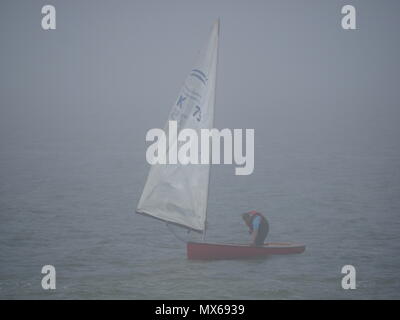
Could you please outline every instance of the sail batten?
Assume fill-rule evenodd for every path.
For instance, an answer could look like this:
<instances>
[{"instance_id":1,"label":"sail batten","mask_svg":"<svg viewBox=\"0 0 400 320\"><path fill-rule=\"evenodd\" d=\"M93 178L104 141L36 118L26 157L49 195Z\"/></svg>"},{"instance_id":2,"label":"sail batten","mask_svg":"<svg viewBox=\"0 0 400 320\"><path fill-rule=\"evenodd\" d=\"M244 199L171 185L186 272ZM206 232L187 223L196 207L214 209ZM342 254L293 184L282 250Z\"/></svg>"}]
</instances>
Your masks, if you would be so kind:
<instances>
[{"instance_id":1,"label":"sail batten","mask_svg":"<svg viewBox=\"0 0 400 320\"><path fill-rule=\"evenodd\" d=\"M207 208L210 164L178 164L155 164L151 166L136 212L142 214L200 232L205 230ZM183 129L193 129L200 135L200 129L209 129L213 127L217 62L218 50L219 20L213 26L207 45L200 53L196 63L189 73L170 112L167 123L164 128L168 141L173 140L173 150L167 150L167 159L170 152L176 152L176 148L183 142L178 142L175 134L168 132L168 121L176 121L178 134Z\"/></svg>"}]
</instances>

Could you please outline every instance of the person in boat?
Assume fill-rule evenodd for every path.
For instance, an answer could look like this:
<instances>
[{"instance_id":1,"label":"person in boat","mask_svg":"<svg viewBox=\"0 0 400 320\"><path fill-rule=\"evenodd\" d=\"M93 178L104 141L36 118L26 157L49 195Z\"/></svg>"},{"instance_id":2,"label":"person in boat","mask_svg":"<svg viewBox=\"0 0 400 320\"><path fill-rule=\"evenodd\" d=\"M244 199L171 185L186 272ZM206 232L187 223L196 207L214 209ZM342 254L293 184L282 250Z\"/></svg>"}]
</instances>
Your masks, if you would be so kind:
<instances>
[{"instance_id":1,"label":"person in boat","mask_svg":"<svg viewBox=\"0 0 400 320\"><path fill-rule=\"evenodd\" d=\"M241 214L245 224L249 227L249 232L252 237L252 241L251 245L256 246L262 246L267 235L269 231L269 224L266 218L260 213L256 211L252 211Z\"/></svg>"}]
</instances>

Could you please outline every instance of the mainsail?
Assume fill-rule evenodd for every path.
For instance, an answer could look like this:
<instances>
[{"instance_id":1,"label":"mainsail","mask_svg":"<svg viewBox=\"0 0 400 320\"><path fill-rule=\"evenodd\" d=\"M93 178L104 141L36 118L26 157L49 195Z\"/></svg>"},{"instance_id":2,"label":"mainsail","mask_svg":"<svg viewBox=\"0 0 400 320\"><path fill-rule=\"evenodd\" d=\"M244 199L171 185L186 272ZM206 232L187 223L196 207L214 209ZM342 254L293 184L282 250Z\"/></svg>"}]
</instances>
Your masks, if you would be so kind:
<instances>
[{"instance_id":1,"label":"mainsail","mask_svg":"<svg viewBox=\"0 0 400 320\"><path fill-rule=\"evenodd\" d=\"M147 215L200 232L205 231L206 221L210 164L178 164L155 164L151 166L147 180L136 210L137 213ZM184 142L177 141L177 135L168 132L168 121L177 121L177 133L186 128L195 129L199 137L201 129L211 129L213 125L216 81L218 50L219 20L213 26L209 40L205 48L200 52L197 62L185 80L177 99L173 106L164 130L171 147L167 151L167 159L169 159L169 153L176 153L176 149ZM199 160L201 149L199 147Z\"/></svg>"}]
</instances>

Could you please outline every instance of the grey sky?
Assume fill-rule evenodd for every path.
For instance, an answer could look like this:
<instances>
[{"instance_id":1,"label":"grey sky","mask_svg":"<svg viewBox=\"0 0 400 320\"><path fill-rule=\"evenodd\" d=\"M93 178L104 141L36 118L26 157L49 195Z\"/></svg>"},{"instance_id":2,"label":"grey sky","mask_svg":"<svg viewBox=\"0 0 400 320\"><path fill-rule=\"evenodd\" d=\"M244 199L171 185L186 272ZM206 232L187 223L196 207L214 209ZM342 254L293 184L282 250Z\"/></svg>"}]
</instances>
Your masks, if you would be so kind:
<instances>
[{"instance_id":1,"label":"grey sky","mask_svg":"<svg viewBox=\"0 0 400 320\"><path fill-rule=\"evenodd\" d=\"M122 147L139 145L138 154L144 157L145 133L149 128L161 127L185 77L196 57L196 53L204 44L213 21L221 17L221 31L216 118L216 127L256 128L256 148L273 147L302 150L311 148L322 152L337 149L347 152L397 153L399 132L399 41L398 34L400 23L398 16L400 4L396 1L143 1L2 1L0 13L1 72L0 77L1 114L0 119L0 142L3 151L6 146L19 147L49 142L103 147L123 140ZM340 28L341 6L351 2L357 9L357 31L345 31ZM52 3L57 9L57 31L41 30L41 6Z\"/></svg>"}]
</instances>

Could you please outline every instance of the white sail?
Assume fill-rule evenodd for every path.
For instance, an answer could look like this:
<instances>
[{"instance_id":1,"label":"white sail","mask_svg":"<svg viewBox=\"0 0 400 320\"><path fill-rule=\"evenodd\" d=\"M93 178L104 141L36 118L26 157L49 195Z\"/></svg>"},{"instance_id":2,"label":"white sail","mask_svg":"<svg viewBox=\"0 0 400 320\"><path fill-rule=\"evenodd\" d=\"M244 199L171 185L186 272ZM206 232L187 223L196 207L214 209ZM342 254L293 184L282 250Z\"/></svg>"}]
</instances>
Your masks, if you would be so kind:
<instances>
[{"instance_id":1,"label":"white sail","mask_svg":"<svg viewBox=\"0 0 400 320\"><path fill-rule=\"evenodd\" d=\"M136 212L147 215L201 232L205 230L210 166L209 164L181 164L158 164L152 165L140 200ZM171 138L168 130L168 121L172 120L177 121L178 133L183 129L190 128L197 131L198 136L200 136L200 129L205 128L209 129L213 127L216 79L218 52L219 20L214 25L207 45L200 53L197 62L184 82L177 99L171 111L166 125L164 129L167 136L167 140L172 139L174 143L174 147L167 151L167 159L169 159L169 152L176 152L176 148L183 142L177 142L176 136L171 133ZM199 160L201 149L199 147Z\"/></svg>"}]
</instances>

